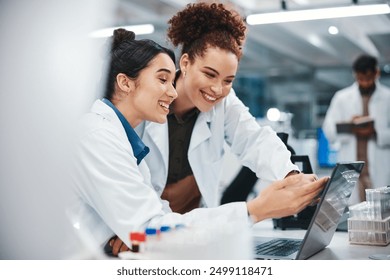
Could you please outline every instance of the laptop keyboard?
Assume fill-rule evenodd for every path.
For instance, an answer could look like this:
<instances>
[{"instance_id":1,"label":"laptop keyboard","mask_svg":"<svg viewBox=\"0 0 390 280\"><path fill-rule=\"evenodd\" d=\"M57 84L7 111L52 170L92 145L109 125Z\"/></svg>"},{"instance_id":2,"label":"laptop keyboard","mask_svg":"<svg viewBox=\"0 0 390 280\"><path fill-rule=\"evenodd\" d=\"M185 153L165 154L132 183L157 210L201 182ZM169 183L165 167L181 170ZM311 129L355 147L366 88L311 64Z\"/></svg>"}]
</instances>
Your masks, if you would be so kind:
<instances>
[{"instance_id":1,"label":"laptop keyboard","mask_svg":"<svg viewBox=\"0 0 390 280\"><path fill-rule=\"evenodd\" d=\"M261 255L287 256L295 252L299 249L301 242L301 240L279 239L274 239L267 242L260 244L255 247L256 254Z\"/></svg>"}]
</instances>

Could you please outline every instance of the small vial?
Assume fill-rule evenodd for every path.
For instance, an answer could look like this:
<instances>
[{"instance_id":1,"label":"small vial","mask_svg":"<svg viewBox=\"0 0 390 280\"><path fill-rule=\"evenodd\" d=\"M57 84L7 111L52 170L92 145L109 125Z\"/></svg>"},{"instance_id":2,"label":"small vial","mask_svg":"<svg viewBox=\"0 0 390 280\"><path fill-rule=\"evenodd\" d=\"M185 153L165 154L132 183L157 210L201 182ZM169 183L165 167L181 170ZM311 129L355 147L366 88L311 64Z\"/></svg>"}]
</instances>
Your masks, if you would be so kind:
<instances>
[{"instance_id":1,"label":"small vial","mask_svg":"<svg viewBox=\"0 0 390 280\"><path fill-rule=\"evenodd\" d=\"M155 228L146 228L145 231L146 239L145 250L149 252L151 252L155 250L159 237L159 233L160 231Z\"/></svg>"},{"instance_id":2,"label":"small vial","mask_svg":"<svg viewBox=\"0 0 390 280\"><path fill-rule=\"evenodd\" d=\"M145 237L145 233L141 232L131 232L130 235L130 240L132 247L132 252L136 253L141 252L143 251L142 246L146 239Z\"/></svg>"},{"instance_id":3,"label":"small vial","mask_svg":"<svg viewBox=\"0 0 390 280\"><path fill-rule=\"evenodd\" d=\"M175 226L175 230L179 230L187 227L183 224L176 224Z\"/></svg>"},{"instance_id":4,"label":"small vial","mask_svg":"<svg viewBox=\"0 0 390 280\"><path fill-rule=\"evenodd\" d=\"M159 240L162 240L163 242L167 240L167 237L168 239L171 234L172 236L172 228L169 226L161 226L160 229L160 236Z\"/></svg>"},{"instance_id":5,"label":"small vial","mask_svg":"<svg viewBox=\"0 0 390 280\"><path fill-rule=\"evenodd\" d=\"M171 227L169 226L161 226L160 231L160 233L165 233L170 231L171 229Z\"/></svg>"}]
</instances>

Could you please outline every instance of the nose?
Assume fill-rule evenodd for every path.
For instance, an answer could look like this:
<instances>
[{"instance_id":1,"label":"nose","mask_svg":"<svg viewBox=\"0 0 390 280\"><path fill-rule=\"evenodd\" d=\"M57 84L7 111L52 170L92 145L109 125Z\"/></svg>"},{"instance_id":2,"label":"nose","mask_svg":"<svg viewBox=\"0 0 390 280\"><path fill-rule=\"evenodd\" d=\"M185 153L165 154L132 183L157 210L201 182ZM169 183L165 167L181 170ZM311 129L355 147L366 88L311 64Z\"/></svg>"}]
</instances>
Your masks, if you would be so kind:
<instances>
[{"instance_id":1,"label":"nose","mask_svg":"<svg viewBox=\"0 0 390 280\"><path fill-rule=\"evenodd\" d=\"M167 90L167 94L171 99L172 97L172 101L177 98L178 95L176 90L174 86L173 85Z\"/></svg>"},{"instance_id":2,"label":"nose","mask_svg":"<svg viewBox=\"0 0 390 280\"><path fill-rule=\"evenodd\" d=\"M217 96L221 96L222 94L222 85L218 84L214 84L216 85L211 86L211 91Z\"/></svg>"}]
</instances>

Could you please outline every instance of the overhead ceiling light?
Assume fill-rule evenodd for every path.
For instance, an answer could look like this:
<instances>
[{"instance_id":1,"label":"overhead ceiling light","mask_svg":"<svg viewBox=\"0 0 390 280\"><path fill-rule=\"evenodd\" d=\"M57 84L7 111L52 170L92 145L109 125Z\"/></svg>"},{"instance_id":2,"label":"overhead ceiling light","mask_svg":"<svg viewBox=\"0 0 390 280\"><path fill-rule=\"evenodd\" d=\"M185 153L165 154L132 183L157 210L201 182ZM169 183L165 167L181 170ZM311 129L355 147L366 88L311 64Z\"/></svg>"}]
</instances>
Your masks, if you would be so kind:
<instances>
[{"instance_id":1,"label":"overhead ceiling light","mask_svg":"<svg viewBox=\"0 0 390 280\"><path fill-rule=\"evenodd\" d=\"M335 26L329 26L328 31L329 34L334 35L338 34L339 32L338 28Z\"/></svg>"},{"instance_id":2,"label":"overhead ceiling light","mask_svg":"<svg viewBox=\"0 0 390 280\"><path fill-rule=\"evenodd\" d=\"M387 4L376 4L372 5L356 5L350 6L329 8L311 9L306 10L286 11L268 13L247 15L246 22L250 25L281 23L299 21L314 20L323 19L338 18L347 17L362 16L384 14L390 13L390 6Z\"/></svg>"},{"instance_id":3,"label":"overhead ceiling light","mask_svg":"<svg viewBox=\"0 0 390 280\"><path fill-rule=\"evenodd\" d=\"M150 34L154 32L154 26L151 24L141 24L143 25L138 25L120 26L102 29L94 31L89 34L90 37L96 38L100 38L109 37L113 35L113 31L116 29L121 28L132 31L137 35L148 34Z\"/></svg>"},{"instance_id":4,"label":"overhead ceiling light","mask_svg":"<svg viewBox=\"0 0 390 280\"><path fill-rule=\"evenodd\" d=\"M267 114L267 119L271 121L279 121L281 116L281 111L280 113L279 109L275 108L270 108L270 110L269 108L267 112L266 116Z\"/></svg>"}]
</instances>

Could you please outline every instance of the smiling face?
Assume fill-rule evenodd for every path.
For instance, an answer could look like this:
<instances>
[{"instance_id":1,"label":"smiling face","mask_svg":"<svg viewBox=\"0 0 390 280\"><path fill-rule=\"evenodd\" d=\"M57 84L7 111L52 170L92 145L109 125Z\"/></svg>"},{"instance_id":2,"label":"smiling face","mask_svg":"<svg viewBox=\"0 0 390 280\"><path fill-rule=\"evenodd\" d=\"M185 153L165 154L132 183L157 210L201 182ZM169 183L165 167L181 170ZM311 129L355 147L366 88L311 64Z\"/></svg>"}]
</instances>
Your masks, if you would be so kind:
<instances>
[{"instance_id":1,"label":"smiling face","mask_svg":"<svg viewBox=\"0 0 390 280\"><path fill-rule=\"evenodd\" d=\"M173 84L175 77L175 67L174 63L170 57L163 53L161 53L155 57L146 68L141 71L139 76L136 81L131 81L132 85L132 89L129 93L125 102L127 109L126 117L132 126L134 127L144 120L162 123L166 122L166 117L169 112L169 107L172 102L177 96L177 94Z\"/></svg>"},{"instance_id":2,"label":"smiling face","mask_svg":"<svg viewBox=\"0 0 390 280\"><path fill-rule=\"evenodd\" d=\"M180 60L180 66L182 73L177 82L176 89L178 93L178 97L173 106L175 113L185 113L196 107L202 112L206 112L212 109L212 107L223 100L229 93L238 68L238 59L236 55L228 51L213 47L209 47L202 56L196 56L192 64L187 54L183 54Z\"/></svg>"}]
</instances>

